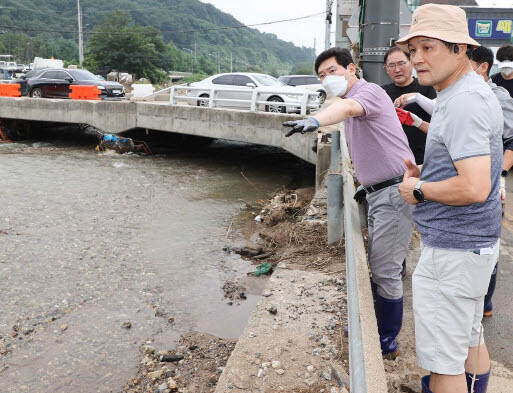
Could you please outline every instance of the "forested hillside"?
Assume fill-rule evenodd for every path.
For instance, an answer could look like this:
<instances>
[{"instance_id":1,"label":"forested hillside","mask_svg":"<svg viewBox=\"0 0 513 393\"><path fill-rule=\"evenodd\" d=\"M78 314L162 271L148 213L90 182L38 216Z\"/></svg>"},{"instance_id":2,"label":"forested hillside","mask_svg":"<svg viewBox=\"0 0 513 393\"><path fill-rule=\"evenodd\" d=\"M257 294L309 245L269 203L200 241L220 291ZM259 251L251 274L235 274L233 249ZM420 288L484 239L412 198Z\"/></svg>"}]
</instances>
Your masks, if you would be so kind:
<instances>
[{"instance_id":1,"label":"forested hillside","mask_svg":"<svg viewBox=\"0 0 513 393\"><path fill-rule=\"evenodd\" d=\"M280 40L274 35L261 33L251 28L207 30L242 25L234 17L198 0L81 0L85 38L85 50L88 55L89 45L101 24L106 25L114 10L124 10L132 25L152 26L159 30L165 43L173 45L183 54L175 56L176 64L169 64L169 69L189 71L195 66L195 71L215 72L219 66L222 71L228 71L232 65L234 70L261 70L273 73L288 71L294 64L313 61L313 48L298 48L291 43ZM3 0L0 6L0 46L0 53L16 54L18 62L27 62L36 56L60 58L69 62L76 62L78 58L77 19L77 0ZM196 47L197 62L192 61L192 53ZM272 15L272 19L280 19L280 15Z\"/></svg>"}]
</instances>

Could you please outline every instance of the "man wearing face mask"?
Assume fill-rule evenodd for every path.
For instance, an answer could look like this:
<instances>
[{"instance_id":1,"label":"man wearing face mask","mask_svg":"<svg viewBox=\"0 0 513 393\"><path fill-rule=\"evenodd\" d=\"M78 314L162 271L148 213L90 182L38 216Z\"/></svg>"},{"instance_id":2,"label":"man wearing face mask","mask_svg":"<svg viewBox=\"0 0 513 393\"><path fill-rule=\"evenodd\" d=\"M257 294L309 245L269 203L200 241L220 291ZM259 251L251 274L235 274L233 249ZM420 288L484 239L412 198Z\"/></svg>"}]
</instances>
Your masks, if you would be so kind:
<instances>
[{"instance_id":1,"label":"man wearing face mask","mask_svg":"<svg viewBox=\"0 0 513 393\"><path fill-rule=\"evenodd\" d=\"M500 72L496 74L491 77L492 81L498 86L503 86L509 93L513 98L513 45L508 44L500 47L498 51L496 56L499 63Z\"/></svg>"},{"instance_id":2,"label":"man wearing face mask","mask_svg":"<svg viewBox=\"0 0 513 393\"><path fill-rule=\"evenodd\" d=\"M368 220L369 235L368 252L372 276L375 308L382 352L385 358L394 359L398 353L398 345L396 339L402 326L403 294L401 274L403 260L405 259L413 230L412 209L399 195L398 187L406 170L404 156L414 161L414 157L391 100L380 86L357 78L356 73L357 69L348 50L340 48L331 48L320 54L316 59L315 68L324 87L332 95L341 98L324 110L312 117L298 121L285 122L283 126L292 127L286 136L296 133L314 132L318 127L335 124L345 121L344 129L357 179L362 184L355 195L355 199L366 198L369 205Z\"/></svg>"}]
</instances>

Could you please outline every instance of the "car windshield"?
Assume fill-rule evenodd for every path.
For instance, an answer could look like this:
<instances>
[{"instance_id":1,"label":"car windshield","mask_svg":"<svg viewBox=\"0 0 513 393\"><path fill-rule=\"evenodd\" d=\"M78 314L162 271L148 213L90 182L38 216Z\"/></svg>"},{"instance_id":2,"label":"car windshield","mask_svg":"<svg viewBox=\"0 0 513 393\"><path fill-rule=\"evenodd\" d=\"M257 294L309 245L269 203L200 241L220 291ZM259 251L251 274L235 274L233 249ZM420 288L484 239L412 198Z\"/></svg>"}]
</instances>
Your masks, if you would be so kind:
<instances>
[{"instance_id":1,"label":"car windshield","mask_svg":"<svg viewBox=\"0 0 513 393\"><path fill-rule=\"evenodd\" d=\"M86 70L67 70L76 80L80 80L84 81L89 80L100 80L97 76Z\"/></svg>"},{"instance_id":2,"label":"car windshield","mask_svg":"<svg viewBox=\"0 0 513 393\"><path fill-rule=\"evenodd\" d=\"M285 85L285 84L274 78L268 75L256 74L252 75L252 77L258 81L261 85L268 86L281 86Z\"/></svg>"}]
</instances>

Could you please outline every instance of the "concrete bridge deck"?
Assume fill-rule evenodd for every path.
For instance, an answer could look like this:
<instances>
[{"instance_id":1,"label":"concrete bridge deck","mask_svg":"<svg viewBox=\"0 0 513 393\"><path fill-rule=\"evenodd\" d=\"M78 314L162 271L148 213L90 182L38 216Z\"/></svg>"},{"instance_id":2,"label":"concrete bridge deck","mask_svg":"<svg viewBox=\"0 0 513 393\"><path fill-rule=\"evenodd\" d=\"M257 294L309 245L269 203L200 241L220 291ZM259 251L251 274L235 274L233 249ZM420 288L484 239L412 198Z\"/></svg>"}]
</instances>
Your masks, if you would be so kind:
<instances>
[{"instance_id":1,"label":"concrete bridge deck","mask_svg":"<svg viewBox=\"0 0 513 393\"><path fill-rule=\"evenodd\" d=\"M22 120L79 124L88 124L108 133L119 133L135 128L139 128L237 141L283 148L292 154L312 164L316 164L316 154L311 150L316 136L311 134L290 138L285 138L286 131L282 125L283 121L299 118L301 116L270 113L176 105L160 102L96 101L63 100L55 99L43 99L0 97L0 118Z\"/></svg>"}]
</instances>

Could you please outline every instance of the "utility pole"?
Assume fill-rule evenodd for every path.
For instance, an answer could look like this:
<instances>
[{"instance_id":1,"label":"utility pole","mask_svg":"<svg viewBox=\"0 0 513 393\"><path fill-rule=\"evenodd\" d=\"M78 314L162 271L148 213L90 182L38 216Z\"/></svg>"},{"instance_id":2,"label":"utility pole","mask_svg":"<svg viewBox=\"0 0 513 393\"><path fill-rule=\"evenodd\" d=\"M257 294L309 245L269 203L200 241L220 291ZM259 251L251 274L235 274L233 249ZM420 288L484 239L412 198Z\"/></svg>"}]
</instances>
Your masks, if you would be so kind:
<instances>
[{"instance_id":1,"label":"utility pole","mask_svg":"<svg viewBox=\"0 0 513 393\"><path fill-rule=\"evenodd\" d=\"M230 57L230 72L234 73L233 72L233 52L231 52Z\"/></svg>"},{"instance_id":2,"label":"utility pole","mask_svg":"<svg viewBox=\"0 0 513 393\"><path fill-rule=\"evenodd\" d=\"M330 36L331 32L332 14L331 7L332 9L332 1L334 0L326 0L326 14L325 29L326 27L325 34L325 49L329 49L331 47Z\"/></svg>"},{"instance_id":3,"label":"utility pole","mask_svg":"<svg viewBox=\"0 0 513 393\"><path fill-rule=\"evenodd\" d=\"M192 68L196 67L197 63L197 48L196 41L194 41L194 67Z\"/></svg>"},{"instance_id":4,"label":"utility pole","mask_svg":"<svg viewBox=\"0 0 513 393\"><path fill-rule=\"evenodd\" d=\"M392 46L399 35L400 0L367 0L362 11L364 17L362 50L360 54L362 60L363 76L367 81L382 85L390 81L384 68L384 56L387 50Z\"/></svg>"},{"instance_id":5,"label":"utility pole","mask_svg":"<svg viewBox=\"0 0 513 393\"><path fill-rule=\"evenodd\" d=\"M313 51L313 58L314 60L312 64L312 68L313 70L312 75L316 75L317 70L315 69L316 51L316 38L314 38Z\"/></svg>"},{"instance_id":6,"label":"utility pole","mask_svg":"<svg viewBox=\"0 0 513 393\"><path fill-rule=\"evenodd\" d=\"M81 67L84 60L83 41L82 20L82 16L80 4L80 0L77 0L78 18L78 27L79 47L79 64Z\"/></svg>"}]
</instances>

